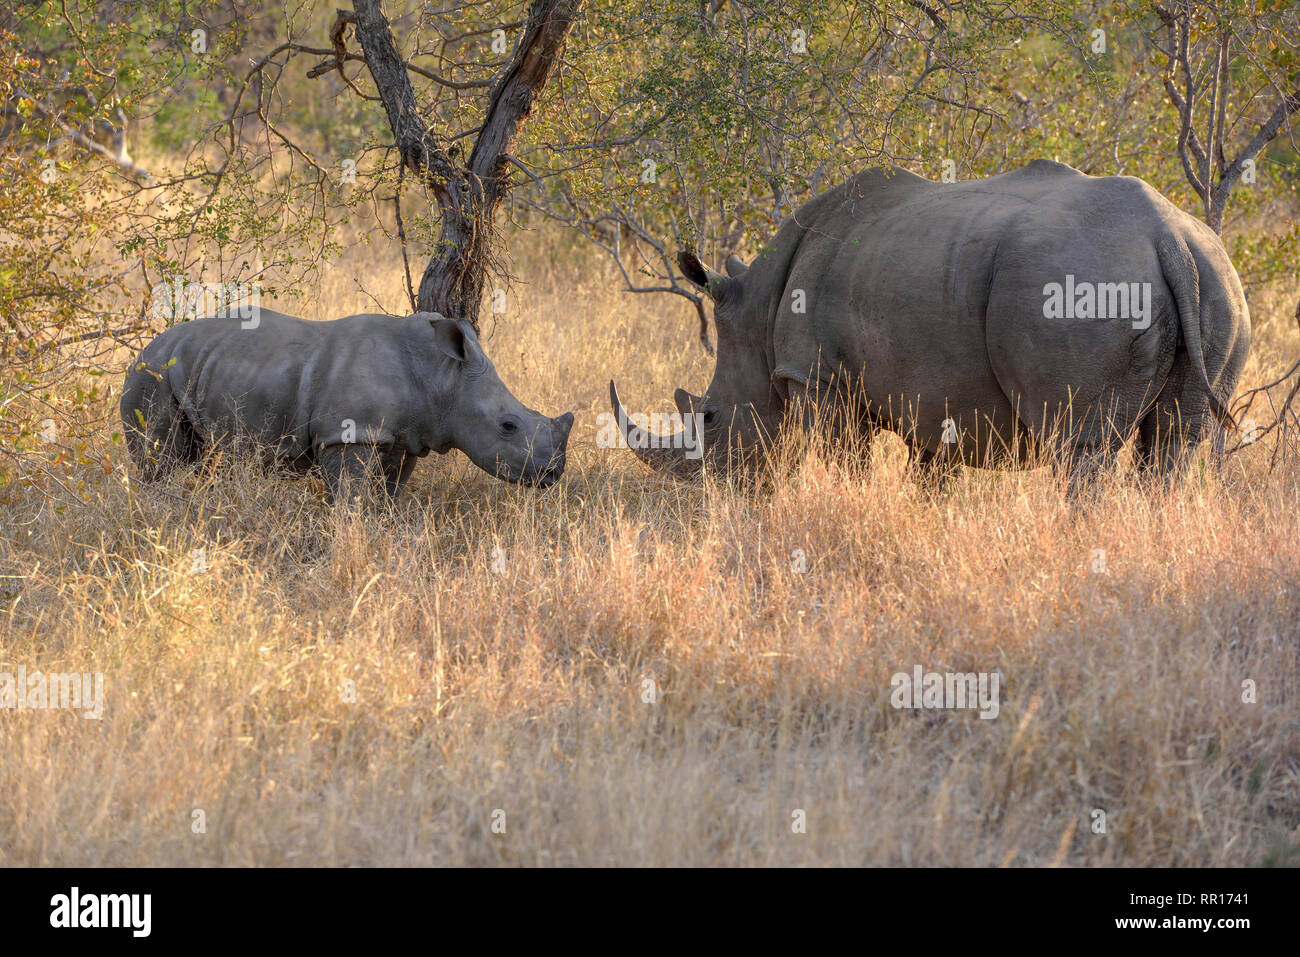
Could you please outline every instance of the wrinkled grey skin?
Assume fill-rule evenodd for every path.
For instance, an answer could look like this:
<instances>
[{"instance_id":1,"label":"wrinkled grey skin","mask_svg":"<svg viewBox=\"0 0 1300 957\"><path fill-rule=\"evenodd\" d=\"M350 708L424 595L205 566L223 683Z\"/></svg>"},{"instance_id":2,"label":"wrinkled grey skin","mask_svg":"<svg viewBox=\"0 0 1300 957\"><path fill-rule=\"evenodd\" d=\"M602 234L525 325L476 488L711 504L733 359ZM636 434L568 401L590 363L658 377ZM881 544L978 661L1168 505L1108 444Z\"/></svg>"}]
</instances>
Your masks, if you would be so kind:
<instances>
[{"instance_id":1,"label":"wrinkled grey skin","mask_svg":"<svg viewBox=\"0 0 1300 957\"><path fill-rule=\"evenodd\" d=\"M396 496L420 457L459 448L479 467L503 479L541 486L553 484L563 472L572 413L551 419L523 406L503 385L470 324L424 312L402 318L364 313L330 322L310 322L261 308L245 321L237 317L206 318L176 325L155 338L129 368L120 405L128 447L142 477L150 481L182 463L197 461L211 447L233 448L243 440L258 446L265 463L300 473L319 467L333 501L346 478L358 493L383 478L387 493Z\"/></svg>"},{"instance_id":2,"label":"wrinkled grey skin","mask_svg":"<svg viewBox=\"0 0 1300 957\"><path fill-rule=\"evenodd\" d=\"M1073 490L1136 431L1139 467L1174 481L1213 417L1233 428L1226 409L1250 347L1250 319L1239 280L1217 235L1134 177L1093 178L1061 164L1042 160L990 179L947 184L932 182L902 170L871 169L802 206L749 268L732 256L724 276L707 269L689 252L678 257L684 273L716 301L717 359L715 374L703 398L677 389L679 411L704 413L705 459L714 466L750 460L803 397L817 399L838 433L855 432L861 449L880 428L900 433L920 466L960 462L987 467L1020 463L1045 444L1059 450ZM1069 273L1079 282L1150 282L1150 326L1137 330L1130 319L1044 318L1045 285L1065 282ZM700 466L674 449L650 448L637 453L654 468L686 475ZM806 314L794 313L795 290L805 291ZM614 411L624 413L611 382ZM636 449L637 429L623 429Z\"/></svg>"}]
</instances>

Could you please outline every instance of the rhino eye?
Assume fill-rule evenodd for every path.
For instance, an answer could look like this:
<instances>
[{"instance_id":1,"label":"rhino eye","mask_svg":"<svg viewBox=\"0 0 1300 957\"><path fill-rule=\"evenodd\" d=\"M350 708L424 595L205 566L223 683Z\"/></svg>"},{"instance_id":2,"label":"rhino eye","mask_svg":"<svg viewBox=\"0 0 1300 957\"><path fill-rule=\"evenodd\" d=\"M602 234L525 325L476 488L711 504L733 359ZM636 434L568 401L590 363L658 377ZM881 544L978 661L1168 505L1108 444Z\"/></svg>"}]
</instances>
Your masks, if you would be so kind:
<instances>
[{"instance_id":1,"label":"rhino eye","mask_svg":"<svg viewBox=\"0 0 1300 957\"><path fill-rule=\"evenodd\" d=\"M703 416L703 422L707 425L712 423L716 417L715 411L710 409L704 411Z\"/></svg>"},{"instance_id":2,"label":"rhino eye","mask_svg":"<svg viewBox=\"0 0 1300 957\"><path fill-rule=\"evenodd\" d=\"M503 434L508 435L514 434L518 428L514 422L509 420L505 420L501 422L500 428Z\"/></svg>"}]
</instances>

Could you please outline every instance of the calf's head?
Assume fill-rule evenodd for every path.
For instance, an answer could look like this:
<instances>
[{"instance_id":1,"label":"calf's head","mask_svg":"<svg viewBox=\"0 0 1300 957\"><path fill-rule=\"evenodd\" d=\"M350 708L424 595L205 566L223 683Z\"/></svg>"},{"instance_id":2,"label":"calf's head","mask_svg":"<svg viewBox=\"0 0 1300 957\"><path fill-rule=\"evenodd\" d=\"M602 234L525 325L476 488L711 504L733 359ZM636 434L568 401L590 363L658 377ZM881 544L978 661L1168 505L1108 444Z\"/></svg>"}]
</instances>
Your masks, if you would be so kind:
<instances>
[{"instance_id":1,"label":"calf's head","mask_svg":"<svg viewBox=\"0 0 1300 957\"><path fill-rule=\"evenodd\" d=\"M685 428L675 436L650 436L632 423L612 381L610 385L611 404L628 444L641 460L656 470L681 476L693 475L705 465L720 469L748 469L760 463L764 449L779 427L784 405L775 393L767 360L761 293L749 277L749 269L735 256L727 258L727 276L708 269L689 251L678 255L678 264L686 278L706 292L715 303L714 318L717 339L715 374L702 397L678 388L673 396Z\"/></svg>"},{"instance_id":2,"label":"calf's head","mask_svg":"<svg viewBox=\"0 0 1300 957\"><path fill-rule=\"evenodd\" d=\"M466 321L438 318L431 322L443 369L451 375L449 400L444 418L447 445L459 449L483 470L509 481L545 487L557 481L564 471L567 440L574 419L571 412L552 419L524 406L501 381L493 365L483 351L473 327Z\"/></svg>"}]
</instances>

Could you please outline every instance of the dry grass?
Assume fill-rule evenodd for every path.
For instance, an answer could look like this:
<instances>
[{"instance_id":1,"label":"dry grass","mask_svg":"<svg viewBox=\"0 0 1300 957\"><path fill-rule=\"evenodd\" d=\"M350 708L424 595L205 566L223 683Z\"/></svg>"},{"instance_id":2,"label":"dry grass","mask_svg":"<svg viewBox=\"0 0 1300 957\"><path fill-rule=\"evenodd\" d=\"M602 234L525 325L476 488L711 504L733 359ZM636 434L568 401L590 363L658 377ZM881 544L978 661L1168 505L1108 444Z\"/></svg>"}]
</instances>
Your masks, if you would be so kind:
<instances>
[{"instance_id":1,"label":"dry grass","mask_svg":"<svg viewBox=\"0 0 1300 957\"><path fill-rule=\"evenodd\" d=\"M529 406L578 414L565 481L543 494L498 483L458 457L423 463L395 515L328 509L321 484L262 477L240 469L191 476L160 491L124 485L122 451L80 504L27 491L6 511L0 556L0 670L104 672L108 704L99 722L68 712L0 712L0 865L239 864L670 864L1253 865L1300 861L1300 623L1300 500L1295 467L1268 473L1262 448L1234 458L1221 483L1200 468L1179 492L1152 498L1118 480L1089 511L1071 511L1046 473L966 473L936 500L904 480L900 444L884 442L868 476L845 475L815 454L766 492L659 480L624 453L595 448L596 421L611 374L634 402L662 402L677 383L701 391L711 366L695 342L691 313L667 301L620 295L601 269L568 273L518 264L539 282L512 292L512 313L487 344L505 380ZM1002 671L1001 716L892 710L889 676L918 664L932 670ZM382 303L400 307L397 270L336 269L312 305L318 318L371 307L355 280L383 289ZM1247 374L1252 385L1295 347L1281 302L1256 309L1259 348ZM1258 704L1242 703L1242 680L1258 683ZM1091 571L1092 550L1105 549L1107 573ZM1093 809L1106 811L1106 834L1092 834ZM792 833L793 810L806 811L807 833ZM506 834L491 832L494 810L505 811ZM206 812L206 833L192 832L195 808ZM807 555L803 574L790 564L795 548ZM643 701L646 679L656 682L658 701Z\"/></svg>"}]
</instances>

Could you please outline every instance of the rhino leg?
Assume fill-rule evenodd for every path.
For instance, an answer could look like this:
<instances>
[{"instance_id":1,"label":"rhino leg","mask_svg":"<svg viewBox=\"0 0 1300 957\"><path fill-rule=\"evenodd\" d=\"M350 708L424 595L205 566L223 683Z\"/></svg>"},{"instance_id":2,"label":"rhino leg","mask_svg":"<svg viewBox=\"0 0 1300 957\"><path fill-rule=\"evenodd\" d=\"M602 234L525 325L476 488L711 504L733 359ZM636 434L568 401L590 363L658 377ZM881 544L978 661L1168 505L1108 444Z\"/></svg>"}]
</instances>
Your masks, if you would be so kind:
<instances>
[{"instance_id":1,"label":"rhino leg","mask_svg":"<svg viewBox=\"0 0 1300 957\"><path fill-rule=\"evenodd\" d=\"M1214 427L1208 416L1208 404L1203 397L1193 395L1188 397L1194 405L1190 414L1181 412L1178 402L1168 403L1162 399L1140 424L1135 449L1137 466L1140 478L1147 479L1154 477L1160 480L1166 489L1177 486L1186 475L1193 451L1203 438L1208 428ZM1217 445L1224 431L1215 427ZM1199 416L1195 410L1195 403L1199 397L1201 407Z\"/></svg>"},{"instance_id":2,"label":"rhino leg","mask_svg":"<svg viewBox=\"0 0 1300 957\"><path fill-rule=\"evenodd\" d=\"M915 474L918 484L936 495L942 493L950 480L955 477L958 467L961 463L959 456L946 451L951 446L944 446L945 451L939 452L926 448L908 444L908 467Z\"/></svg>"},{"instance_id":3,"label":"rhino leg","mask_svg":"<svg viewBox=\"0 0 1300 957\"><path fill-rule=\"evenodd\" d=\"M1127 434L1131 434L1131 427L1109 420L1105 425L1099 424L1077 436L1068 444L1064 455L1056 455L1053 460L1053 467L1058 477L1067 480L1066 495L1072 501L1079 502L1095 489L1097 481L1113 468Z\"/></svg>"},{"instance_id":4,"label":"rhino leg","mask_svg":"<svg viewBox=\"0 0 1300 957\"><path fill-rule=\"evenodd\" d=\"M137 370L126 383L121 401L121 411L126 445L143 481L152 482L165 477L177 468L198 461L201 455L201 444L165 380L146 370Z\"/></svg>"},{"instance_id":5,"label":"rhino leg","mask_svg":"<svg viewBox=\"0 0 1300 957\"><path fill-rule=\"evenodd\" d=\"M418 457L399 451L387 452L383 457L382 464L385 481L385 488L390 498L394 500L399 496L402 487L408 480L418 461Z\"/></svg>"},{"instance_id":6,"label":"rhino leg","mask_svg":"<svg viewBox=\"0 0 1300 957\"><path fill-rule=\"evenodd\" d=\"M846 394L844 390L822 384L820 397L807 385L793 381L789 386L789 398L797 409L800 423L805 434L816 434L824 440L826 449L841 466L850 471L865 471L870 465L872 439L880 427L865 404Z\"/></svg>"},{"instance_id":7,"label":"rhino leg","mask_svg":"<svg viewBox=\"0 0 1300 957\"><path fill-rule=\"evenodd\" d=\"M327 488L327 499L331 505L339 501L368 500L375 496L382 473L382 452L373 445L361 443L339 443L326 446L318 452L317 461Z\"/></svg>"},{"instance_id":8,"label":"rhino leg","mask_svg":"<svg viewBox=\"0 0 1300 957\"><path fill-rule=\"evenodd\" d=\"M1207 435L1212 436L1215 468L1221 468L1224 446L1229 432L1213 412L1210 398L1194 370L1192 361L1184 351L1173 364L1166 382L1152 408L1139 423L1135 450L1140 478L1159 479L1167 489L1180 483L1186 474L1196 448ZM1249 348L1249 335L1237 337L1211 365L1218 402L1223 402L1223 396L1231 397Z\"/></svg>"}]
</instances>

